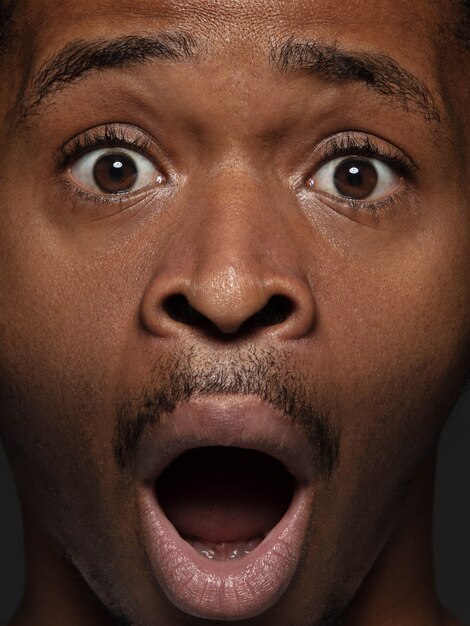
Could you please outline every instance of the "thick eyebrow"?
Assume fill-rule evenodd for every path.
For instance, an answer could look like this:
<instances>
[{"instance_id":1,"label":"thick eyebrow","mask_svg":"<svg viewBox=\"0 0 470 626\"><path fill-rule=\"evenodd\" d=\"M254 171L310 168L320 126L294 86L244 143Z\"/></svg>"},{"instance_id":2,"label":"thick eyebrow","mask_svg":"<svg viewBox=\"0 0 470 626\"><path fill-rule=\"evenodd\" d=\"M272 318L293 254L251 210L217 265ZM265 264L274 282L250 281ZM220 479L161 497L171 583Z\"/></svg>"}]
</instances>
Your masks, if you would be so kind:
<instances>
[{"instance_id":1,"label":"thick eyebrow","mask_svg":"<svg viewBox=\"0 0 470 626\"><path fill-rule=\"evenodd\" d=\"M130 35L114 39L78 40L70 42L55 55L45 61L33 78L20 107L19 122L35 112L44 99L54 94L91 73L110 67L117 68L127 67L151 60L180 61L191 58L194 54L194 42L190 35L183 33L165 33L158 35Z\"/></svg>"},{"instance_id":2,"label":"thick eyebrow","mask_svg":"<svg viewBox=\"0 0 470 626\"><path fill-rule=\"evenodd\" d=\"M397 104L406 112L415 112L421 114L428 121L440 122L442 117L438 106L431 92L422 81L385 54L362 51L348 51L340 49L335 43L297 41L291 36L285 43L273 47L270 56L272 64L281 71L302 71L314 74L336 82L355 81L361 82L378 94ZM126 67L152 60L181 61L193 58L195 50L194 40L189 34L181 32L147 35L130 35L110 40L100 39L90 41L78 40L69 43L54 56L46 60L34 77L20 105L19 124L36 111L43 100L93 72L110 67Z\"/></svg>"},{"instance_id":3,"label":"thick eyebrow","mask_svg":"<svg viewBox=\"0 0 470 626\"><path fill-rule=\"evenodd\" d=\"M433 121L440 122L442 118L440 110L429 88L418 78L387 55L361 50L344 50L338 47L337 43L311 42L297 41L291 36L285 43L273 47L271 53L271 63L280 71L304 71L338 83L350 81L356 81L364 84L378 95L386 98L395 106L397 105L407 113L411 112L421 114L427 122Z\"/></svg>"}]
</instances>

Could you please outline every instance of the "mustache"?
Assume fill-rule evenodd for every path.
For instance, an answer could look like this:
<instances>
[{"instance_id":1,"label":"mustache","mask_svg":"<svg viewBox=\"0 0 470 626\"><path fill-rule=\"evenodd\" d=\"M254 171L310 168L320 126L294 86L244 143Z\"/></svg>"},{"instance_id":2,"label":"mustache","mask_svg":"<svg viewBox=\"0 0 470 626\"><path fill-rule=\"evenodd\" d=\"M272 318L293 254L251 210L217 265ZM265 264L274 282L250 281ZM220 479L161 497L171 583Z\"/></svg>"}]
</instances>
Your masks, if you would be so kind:
<instances>
[{"instance_id":1,"label":"mustache","mask_svg":"<svg viewBox=\"0 0 470 626\"><path fill-rule=\"evenodd\" d=\"M304 368L300 368L293 363L289 353L258 348L235 348L229 357L224 359L217 353L205 354L198 348L194 346L179 351L175 356L162 358L153 367L149 382L138 396L129 396L118 405L117 418L112 441L114 460L121 473L133 464L141 441L147 429L159 424L162 414L171 414L179 404L185 403L194 397L224 395L256 396L280 412L292 423L300 427L317 455L318 470L324 479L329 479L339 462L341 432L339 426L333 422L329 405L323 399L322 408L314 384L308 378Z\"/></svg>"}]
</instances>

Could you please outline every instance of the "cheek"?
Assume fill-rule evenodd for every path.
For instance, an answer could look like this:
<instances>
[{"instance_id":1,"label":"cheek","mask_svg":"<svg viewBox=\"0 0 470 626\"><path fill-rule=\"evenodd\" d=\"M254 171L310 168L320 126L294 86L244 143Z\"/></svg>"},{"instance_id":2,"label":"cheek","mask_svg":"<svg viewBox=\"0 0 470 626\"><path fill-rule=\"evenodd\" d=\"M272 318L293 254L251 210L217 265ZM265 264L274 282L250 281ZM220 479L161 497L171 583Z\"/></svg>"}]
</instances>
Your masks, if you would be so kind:
<instances>
[{"instance_id":1,"label":"cheek","mask_svg":"<svg viewBox=\"0 0 470 626\"><path fill-rule=\"evenodd\" d=\"M361 402L383 397L386 402L393 396L406 413L407 401L424 394L434 396L434 400L441 399L444 387L454 388L453 396L463 382L469 358L470 322L470 286L466 264L462 262L462 250L470 259L470 248L464 232L459 236L443 231L440 237L436 233L404 241L399 241L379 255L352 259L335 275L335 286L331 288L331 298L325 303L324 328L324 344L330 348L331 361L324 355L325 363L331 362L332 376L336 371L342 388L357 396L361 392Z\"/></svg>"},{"instance_id":2,"label":"cheek","mask_svg":"<svg viewBox=\"0 0 470 626\"><path fill-rule=\"evenodd\" d=\"M374 255L352 255L328 276L328 288L318 287L320 295L316 350L311 350L309 361L341 423L342 433L342 459L351 476L361 480L361 473L367 474L372 485L382 474L399 482L399 473L406 474L436 437L460 393L470 364L470 285L461 252L469 246L464 240L466 233L456 235L443 229L441 238L435 234L397 243ZM344 484L352 484L355 480L349 477Z\"/></svg>"},{"instance_id":3,"label":"cheek","mask_svg":"<svg viewBox=\"0 0 470 626\"><path fill-rule=\"evenodd\" d=\"M333 415L341 423L340 465L327 490L317 494L313 536L322 537L325 542L309 545L309 565L328 557L336 572L335 581L350 581L347 593L353 593L402 516L425 489L413 486L417 470L425 464L428 452L433 451L441 428L460 392L469 363L468 339L470 326L467 317L470 306L468 280L462 264L449 258L443 250L435 254L407 256L409 265L359 271L359 266L338 268L327 299L320 303L316 350L311 349L308 358L311 370L317 372L316 380ZM432 475L432 460L428 475Z\"/></svg>"},{"instance_id":4,"label":"cheek","mask_svg":"<svg viewBox=\"0 0 470 626\"><path fill-rule=\"evenodd\" d=\"M97 281L96 272L55 252L53 248L34 249L34 242L30 242L30 255L9 256L11 273L0 270L0 291L7 294L2 303L0 325L0 424L2 437L16 475L24 487L23 492L48 503L44 510L53 506L53 502L62 498L66 510L68 499L81 501L81 484L95 480L92 474L101 471L103 482L110 475L112 430L115 422L109 407L115 405L115 390L122 339L116 319L118 315L125 317L123 302L116 293L116 302L105 296L103 283ZM110 279L110 275L103 271L103 279Z\"/></svg>"}]
</instances>

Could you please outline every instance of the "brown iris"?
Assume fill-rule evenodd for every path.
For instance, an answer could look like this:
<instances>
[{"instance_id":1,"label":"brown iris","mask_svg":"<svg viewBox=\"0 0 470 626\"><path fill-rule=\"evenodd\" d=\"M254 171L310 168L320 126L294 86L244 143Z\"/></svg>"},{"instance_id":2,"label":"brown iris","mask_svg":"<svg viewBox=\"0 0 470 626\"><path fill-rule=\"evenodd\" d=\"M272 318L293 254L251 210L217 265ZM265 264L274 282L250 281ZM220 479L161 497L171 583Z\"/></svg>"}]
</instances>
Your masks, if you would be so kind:
<instances>
[{"instance_id":1,"label":"brown iris","mask_svg":"<svg viewBox=\"0 0 470 626\"><path fill-rule=\"evenodd\" d=\"M368 197L374 190L377 184L378 178L377 172L374 166L368 161L359 159L348 159L343 161L336 169L334 173L334 180L335 186L339 193L348 198L361 200Z\"/></svg>"},{"instance_id":2,"label":"brown iris","mask_svg":"<svg viewBox=\"0 0 470 626\"><path fill-rule=\"evenodd\" d=\"M102 192L115 194L128 192L132 189L137 179L138 174L135 162L128 156L122 153L113 153L101 157L96 163L93 169L93 176L97 185Z\"/></svg>"}]
</instances>

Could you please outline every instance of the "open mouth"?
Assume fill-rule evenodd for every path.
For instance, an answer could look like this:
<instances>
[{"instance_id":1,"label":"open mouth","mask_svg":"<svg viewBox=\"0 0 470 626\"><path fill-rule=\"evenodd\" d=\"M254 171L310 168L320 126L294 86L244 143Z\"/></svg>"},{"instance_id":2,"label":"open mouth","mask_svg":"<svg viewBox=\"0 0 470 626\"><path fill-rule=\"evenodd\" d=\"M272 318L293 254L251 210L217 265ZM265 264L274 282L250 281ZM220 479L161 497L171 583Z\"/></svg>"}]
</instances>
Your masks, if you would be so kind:
<instances>
[{"instance_id":1,"label":"open mouth","mask_svg":"<svg viewBox=\"0 0 470 626\"><path fill-rule=\"evenodd\" d=\"M294 428L286 417L257 398L197 398L178 407L164 420L154 427L142 441L137 464L138 502L142 525L143 546L156 581L171 603L187 614L205 619L222 620L248 619L264 612L275 604L286 591L298 567L312 508L312 484L319 478L314 451L302 432Z\"/></svg>"},{"instance_id":2,"label":"open mouth","mask_svg":"<svg viewBox=\"0 0 470 626\"><path fill-rule=\"evenodd\" d=\"M215 446L197 448L186 451L167 467L157 480L156 493L161 508L180 536L205 558L221 561L241 558L249 554L261 543L284 516L290 505L294 492L295 480L280 461L262 452L243 448Z\"/></svg>"}]
</instances>

